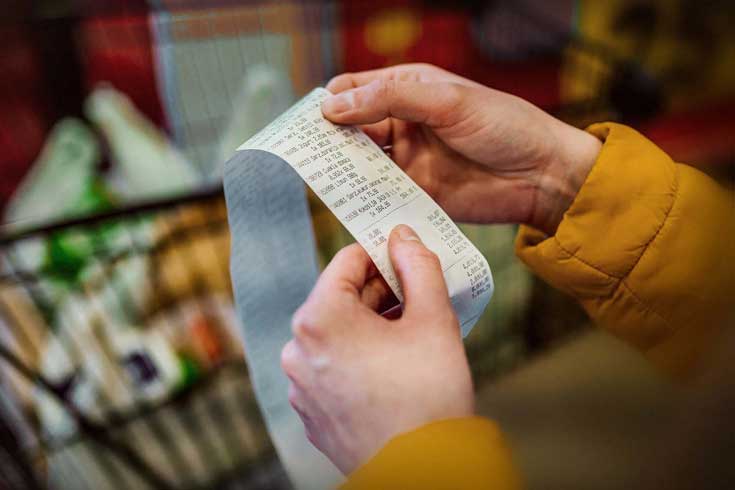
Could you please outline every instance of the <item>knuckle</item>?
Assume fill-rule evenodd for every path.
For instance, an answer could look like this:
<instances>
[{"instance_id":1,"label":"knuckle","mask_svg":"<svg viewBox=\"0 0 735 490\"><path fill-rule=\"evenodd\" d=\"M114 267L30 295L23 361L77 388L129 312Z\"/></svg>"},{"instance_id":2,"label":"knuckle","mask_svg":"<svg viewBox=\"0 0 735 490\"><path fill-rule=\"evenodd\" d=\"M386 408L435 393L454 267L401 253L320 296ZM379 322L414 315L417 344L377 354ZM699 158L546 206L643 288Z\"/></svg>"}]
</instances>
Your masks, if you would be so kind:
<instances>
[{"instance_id":1,"label":"knuckle","mask_svg":"<svg viewBox=\"0 0 735 490\"><path fill-rule=\"evenodd\" d=\"M351 72L346 72L332 78L327 85L333 87L337 87L350 86L352 85L352 81L354 74Z\"/></svg>"},{"instance_id":2,"label":"knuckle","mask_svg":"<svg viewBox=\"0 0 735 490\"><path fill-rule=\"evenodd\" d=\"M435 70L440 69L435 65L430 63L424 62L417 62L419 63L414 63L409 66L411 66L415 69L420 70Z\"/></svg>"},{"instance_id":3,"label":"knuckle","mask_svg":"<svg viewBox=\"0 0 735 490\"><path fill-rule=\"evenodd\" d=\"M307 304L305 304L296 311L292 317L291 327L292 333L295 338L319 337L322 330L317 316Z\"/></svg>"},{"instance_id":4,"label":"knuckle","mask_svg":"<svg viewBox=\"0 0 735 490\"><path fill-rule=\"evenodd\" d=\"M440 268L439 258L434 253L422 246L412 246L410 250L405 251L401 253L402 257L399 261L397 265L403 273L430 273Z\"/></svg>"},{"instance_id":5,"label":"knuckle","mask_svg":"<svg viewBox=\"0 0 735 490\"><path fill-rule=\"evenodd\" d=\"M423 246L421 246L414 249L410 257L410 261L415 264L418 264L429 267L438 267L440 263L438 256L434 252Z\"/></svg>"},{"instance_id":6,"label":"knuckle","mask_svg":"<svg viewBox=\"0 0 735 490\"><path fill-rule=\"evenodd\" d=\"M281 367L284 372L289 378L293 378L297 372L298 360L296 353L296 347L293 341L289 341L282 350L280 359Z\"/></svg>"},{"instance_id":7,"label":"knuckle","mask_svg":"<svg viewBox=\"0 0 735 490\"><path fill-rule=\"evenodd\" d=\"M396 95L399 82L393 77L381 78L375 92L375 96L380 99L389 101L393 99Z\"/></svg>"},{"instance_id":8,"label":"knuckle","mask_svg":"<svg viewBox=\"0 0 735 490\"><path fill-rule=\"evenodd\" d=\"M434 115L427 123L431 125L444 126L452 126L463 113L463 107L465 106L467 98L467 88L459 83L453 82L439 82L437 85L437 93L439 97L435 100L436 108Z\"/></svg>"},{"instance_id":9,"label":"knuckle","mask_svg":"<svg viewBox=\"0 0 735 490\"><path fill-rule=\"evenodd\" d=\"M451 82L441 82L440 86L444 101L448 109L455 108L462 102L465 95L465 87L459 83Z\"/></svg>"},{"instance_id":10,"label":"knuckle","mask_svg":"<svg viewBox=\"0 0 735 490\"><path fill-rule=\"evenodd\" d=\"M342 248L336 253L331 262L342 260L349 260L353 258L361 250L361 246L357 243L353 243Z\"/></svg>"},{"instance_id":11,"label":"knuckle","mask_svg":"<svg viewBox=\"0 0 735 490\"><path fill-rule=\"evenodd\" d=\"M427 249L422 248L413 251L406 259L406 269L415 272L421 272L432 273L437 270L440 271L441 267L439 259L437 255Z\"/></svg>"},{"instance_id":12,"label":"knuckle","mask_svg":"<svg viewBox=\"0 0 735 490\"><path fill-rule=\"evenodd\" d=\"M299 338L304 336L306 332L306 328L305 327L306 323L305 314L303 313L303 309L298 309L292 317L291 326L292 333L294 338Z\"/></svg>"},{"instance_id":13,"label":"knuckle","mask_svg":"<svg viewBox=\"0 0 735 490\"><path fill-rule=\"evenodd\" d=\"M421 80L426 71L423 63L407 63L409 64L399 65L389 72L388 77L389 78L402 82L416 82Z\"/></svg>"}]
</instances>

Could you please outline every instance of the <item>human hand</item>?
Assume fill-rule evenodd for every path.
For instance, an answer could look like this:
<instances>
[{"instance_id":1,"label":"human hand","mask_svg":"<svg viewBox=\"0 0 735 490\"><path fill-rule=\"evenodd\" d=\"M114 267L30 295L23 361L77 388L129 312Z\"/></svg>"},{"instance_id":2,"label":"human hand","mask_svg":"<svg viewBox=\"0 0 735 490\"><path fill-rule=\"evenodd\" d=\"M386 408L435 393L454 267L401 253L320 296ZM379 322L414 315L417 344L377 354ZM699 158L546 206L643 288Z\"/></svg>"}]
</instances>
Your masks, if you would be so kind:
<instances>
[{"instance_id":1,"label":"human hand","mask_svg":"<svg viewBox=\"0 0 735 490\"><path fill-rule=\"evenodd\" d=\"M481 223L511 222L528 224L549 234L553 234L595 161L601 146L598 139L553 117L522 99L481 85L436 67L424 64L408 64L377 70L339 75L330 81L326 88L337 95L323 101L322 109L325 117L338 124L360 125L380 146L391 146L391 157L456 220Z\"/></svg>"},{"instance_id":2,"label":"human hand","mask_svg":"<svg viewBox=\"0 0 735 490\"><path fill-rule=\"evenodd\" d=\"M404 293L404 308L400 319L389 320L376 312L388 296L389 288L379 275L366 252L356 243L338 253L324 271L308 299L294 315L292 325L294 337L283 349L281 362L284 371L290 379L289 400L303 421L308 439L344 473L349 473L365 462L393 437L436 420L473 415L474 405L472 382L456 316L450 302L438 258L424 246L408 226L398 226L389 237L389 253Z\"/></svg>"}]
</instances>

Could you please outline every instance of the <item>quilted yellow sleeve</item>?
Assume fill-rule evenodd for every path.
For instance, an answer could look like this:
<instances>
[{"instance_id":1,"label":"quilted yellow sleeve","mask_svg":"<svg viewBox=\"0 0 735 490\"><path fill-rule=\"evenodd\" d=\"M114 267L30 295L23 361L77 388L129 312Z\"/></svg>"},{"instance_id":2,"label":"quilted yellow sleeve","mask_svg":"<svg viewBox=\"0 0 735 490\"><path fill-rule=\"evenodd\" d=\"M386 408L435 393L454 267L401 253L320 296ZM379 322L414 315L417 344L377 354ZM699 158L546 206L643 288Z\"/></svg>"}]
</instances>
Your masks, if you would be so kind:
<instances>
[{"instance_id":1,"label":"quilted yellow sleeve","mask_svg":"<svg viewBox=\"0 0 735 490\"><path fill-rule=\"evenodd\" d=\"M597 161L553 237L527 227L521 227L516 244L518 256L546 281L576 297L595 321L646 353L653 362L674 374L683 375L690 371L731 318L735 275L735 203L734 196L696 169L672 161L668 156L636 131L622 125L603 123L588 128L605 143ZM496 424L479 417L436 422L393 439L370 461L351 475L342 490L421 490L520 489L520 479Z\"/></svg>"},{"instance_id":2,"label":"quilted yellow sleeve","mask_svg":"<svg viewBox=\"0 0 735 490\"><path fill-rule=\"evenodd\" d=\"M604 142L600 155L553 237L523 226L516 240L516 253L536 273L554 286L576 297L596 322L644 352L656 364L676 376L685 376L692 371L727 322L732 320L735 285L735 197L700 171L672 160L651 142L631 128L611 123L592 125L588 130Z\"/></svg>"},{"instance_id":3,"label":"quilted yellow sleeve","mask_svg":"<svg viewBox=\"0 0 735 490\"><path fill-rule=\"evenodd\" d=\"M479 417L471 417L436 422L394 438L370 461L350 475L342 490L476 490L480 489L513 490L521 488L520 481L501 433L493 422Z\"/></svg>"}]
</instances>

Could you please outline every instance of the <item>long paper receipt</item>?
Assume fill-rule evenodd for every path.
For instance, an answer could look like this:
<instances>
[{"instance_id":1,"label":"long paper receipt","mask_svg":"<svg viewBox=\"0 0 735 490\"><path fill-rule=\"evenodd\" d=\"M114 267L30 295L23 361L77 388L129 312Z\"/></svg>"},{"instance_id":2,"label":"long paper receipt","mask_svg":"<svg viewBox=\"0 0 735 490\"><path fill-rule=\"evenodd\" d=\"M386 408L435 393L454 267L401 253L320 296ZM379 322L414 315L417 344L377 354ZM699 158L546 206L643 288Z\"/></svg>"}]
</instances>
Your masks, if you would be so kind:
<instances>
[{"instance_id":1,"label":"long paper receipt","mask_svg":"<svg viewBox=\"0 0 735 490\"><path fill-rule=\"evenodd\" d=\"M255 392L282 463L295 487L309 489L327 488L339 483L340 476L333 466L307 442L301 423L287 401L287 380L279 368L280 350L291 337L290 316L306 298L318 275L315 245L303 183L307 184L365 249L399 300L404 297L388 256L387 237L396 224L407 224L415 230L425 245L439 257L453 306L459 319L463 335L467 334L483 312L493 292L493 280L487 261L442 209L369 138L359 128L334 125L322 116L320 105L330 92L318 87L240 147L225 167L224 184L232 236L231 273L239 316L243 323L246 355Z\"/></svg>"}]
</instances>

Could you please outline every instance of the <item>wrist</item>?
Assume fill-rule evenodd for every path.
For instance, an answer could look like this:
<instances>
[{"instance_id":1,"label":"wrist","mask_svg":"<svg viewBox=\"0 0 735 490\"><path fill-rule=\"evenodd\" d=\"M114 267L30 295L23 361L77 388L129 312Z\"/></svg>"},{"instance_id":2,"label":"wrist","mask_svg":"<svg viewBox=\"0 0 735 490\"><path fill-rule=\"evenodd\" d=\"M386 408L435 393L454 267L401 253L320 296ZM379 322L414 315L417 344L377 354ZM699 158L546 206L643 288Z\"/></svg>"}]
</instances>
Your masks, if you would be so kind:
<instances>
[{"instance_id":1,"label":"wrist","mask_svg":"<svg viewBox=\"0 0 735 490\"><path fill-rule=\"evenodd\" d=\"M596 137L584 131L554 119L549 133L554 141L554 152L538 177L535 186L534 204L531 215L527 223L549 235L555 234L559 224L585 181L599 154L602 144Z\"/></svg>"}]
</instances>

